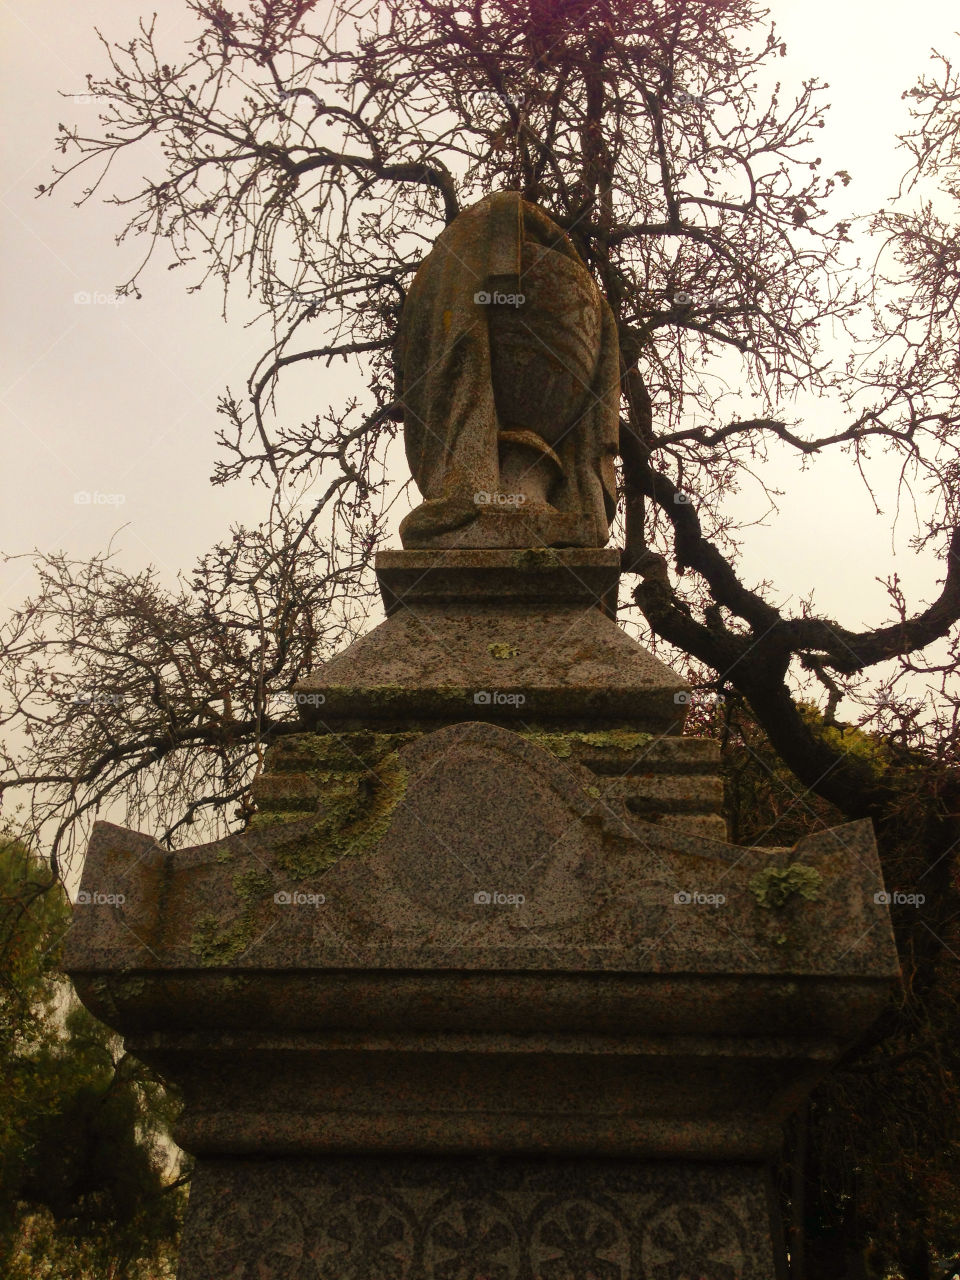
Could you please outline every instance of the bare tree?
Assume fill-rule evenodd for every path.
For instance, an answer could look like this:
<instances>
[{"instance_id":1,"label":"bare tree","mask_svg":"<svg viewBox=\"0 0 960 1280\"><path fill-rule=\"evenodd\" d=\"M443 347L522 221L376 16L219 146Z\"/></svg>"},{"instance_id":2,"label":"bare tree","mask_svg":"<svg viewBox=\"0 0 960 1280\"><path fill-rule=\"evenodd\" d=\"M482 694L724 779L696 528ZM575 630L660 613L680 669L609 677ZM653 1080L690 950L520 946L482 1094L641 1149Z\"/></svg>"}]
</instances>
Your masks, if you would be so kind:
<instances>
[{"instance_id":1,"label":"bare tree","mask_svg":"<svg viewBox=\"0 0 960 1280\"><path fill-rule=\"evenodd\" d=\"M147 261L161 243L194 275L193 289L214 276L226 291L242 279L274 320L273 342L249 381L247 401L223 397L225 456L215 479L310 477L320 492L308 522L321 519L327 504L369 501L369 481L397 427L390 353L406 284L432 239L465 203L498 186L519 188L566 228L603 287L619 325L623 375L622 461L626 567L643 575L635 597L652 630L741 690L797 777L853 814L871 811L880 798L856 762L830 755L794 712L790 677L812 672L835 705L869 668L916 654L949 634L960 613L957 543L955 313L934 266L933 215L878 215L892 269L860 274L843 261L851 226L826 217L830 191L849 174L824 175L811 144L825 117L814 79L793 100L756 86L785 50L772 29L751 49L765 13L753 3L638 2L373 4L360 1L326 8L307 3L260 3L243 12L192 2L199 36L179 63L157 51L156 18L125 45L104 44L111 72L88 83L102 103L101 126L92 137L62 126L60 147L69 160L46 192L81 171L92 175L81 199L103 190L117 155L148 137L161 140L167 169L132 194L107 196L128 210L127 232L145 237ZM741 581L737 571L738 532L723 502L772 448L807 456L842 447L860 467L873 445L901 456L904 485L926 486L927 538L943 552L946 574L941 595L929 608L912 607L891 581L892 622L864 632L806 610L791 617L772 604L773 591ZM291 365L364 356L370 401L312 422L292 423L267 411ZM847 424L823 436L783 419L782 409L795 389L830 392L845 409ZM836 369L820 349L823 326L867 319L873 330ZM756 414L724 422L721 405L731 375L751 392ZM872 710L879 728L899 732L901 717L888 682ZM924 165L940 156L928 126ZM688 578L672 584L663 556ZM137 291L139 271L123 287Z\"/></svg>"},{"instance_id":2,"label":"bare tree","mask_svg":"<svg viewBox=\"0 0 960 1280\"><path fill-rule=\"evenodd\" d=\"M912 92L915 129L904 140L913 164L896 205L853 223L830 216L831 194L850 174L825 174L814 143L825 119L822 87L812 78L790 96L774 80L785 47L754 0L258 0L242 8L184 0L197 22L195 39L175 58L155 17L124 44L103 39L105 71L87 80L101 107L93 132L60 125L62 164L41 195L63 187L116 204L145 252L120 292L138 294L144 267L158 252L189 274L189 288L246 289L260 301L270 338L242 397L224 393L217 484L248 476L265 487L271 520L210 553L177 599L98 560L87 566L41 557L42 589L15 617L7 639L9 723L30 735L26 753L8 758L4 789L27 788L60 849L85 815L120 795L177 841L195 813L243 812L245 789L268 735L296 728L275 699L359 626L385 510L404 493L388 466L399 423L391 352L408 282L436 235L464 207L495 188L519 189L566 229L606 295L618 324L622 377L620 453L623 553L647 639L682 651L701 686L727 695L788 766L806 808L875 818L883 849L903 852L904 815L925 808L921 847L935 911L907 937L917 1001L936 989L955 907L960 549L957 171L960 89L947 59ZM869 486L871 457L886 452L899 461L902 500L916 505L920 530L913 543L941 556L943 581L933 602L910 601L895 572L888 577L889 615L867 630L819 614L809 602L788 613L774 582L748 582L738 564L747 533L730 513L739 486L765 483L767 461L837 452ZM367 381L363 396L298 422L284 408L296 372L337 359L356 361ZM132 191L114 188L115 161L148 138L160 144L164 164ZM798 393L821 395L838 420L827 432L797 420L790 407ZM840 710L893 752L883 758L851 749ZM62 704L55 685L81 695L102 690L120 700ZM854 256L854 236L876 248L866 268ZM309 491L310 501L290 512L290 483ZM831 327L845 344L839 359L824 344ZM739 388L737 417L726 412L731 383ZM918 768L929 784L903 799ZM810 716L800 698L819 698L823 716Z\"/></svg>"}]
</instances>

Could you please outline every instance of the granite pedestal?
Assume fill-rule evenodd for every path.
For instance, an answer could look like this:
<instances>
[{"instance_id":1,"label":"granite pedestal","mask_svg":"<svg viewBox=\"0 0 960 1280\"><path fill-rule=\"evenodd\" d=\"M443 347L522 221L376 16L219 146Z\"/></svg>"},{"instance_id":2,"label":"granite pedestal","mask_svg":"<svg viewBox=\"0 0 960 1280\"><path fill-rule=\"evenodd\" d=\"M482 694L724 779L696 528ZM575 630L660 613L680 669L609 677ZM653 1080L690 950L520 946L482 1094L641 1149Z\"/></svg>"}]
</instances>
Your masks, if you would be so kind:
<instances>
[{"instance_id":1,"label":"granite pedestal","mask_svg":"<svg viewBox=\"0 0 960 1280\"><path fill-rule=\"evenodd\" d=\"M81 882L91 901L76 908L66 963L84 1003L124 1035L128 1049L180 1086L186 1103L175 1138L198 1158L179 1271L181 1280L492 1280L775 1280L785 1262L766 1172L785 1119L879 1013L899 972L871 826L863 821L807 837L794 850L744 849L725 843L715 744L683 737L684 683L615 625L616 553L453 551L388 553L377 561L388 619L298 687L303 731L278 739L254 788L259 811L245 832L205 846L166 853L147 836L97 823Z\"/></svg>"}]
</instances>

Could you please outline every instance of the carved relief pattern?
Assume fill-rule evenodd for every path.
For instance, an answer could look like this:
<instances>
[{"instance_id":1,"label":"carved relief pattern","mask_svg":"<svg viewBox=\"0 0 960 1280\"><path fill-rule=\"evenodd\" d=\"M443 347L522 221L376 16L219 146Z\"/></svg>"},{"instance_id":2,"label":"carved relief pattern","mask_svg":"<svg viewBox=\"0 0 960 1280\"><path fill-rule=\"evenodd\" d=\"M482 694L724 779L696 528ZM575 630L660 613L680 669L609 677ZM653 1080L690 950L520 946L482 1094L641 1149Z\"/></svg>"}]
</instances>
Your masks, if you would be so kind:
<instances>
[{"instance_id":1,"label":"carved relief pattern","mask_svg":"<svg viewBox=\"0 0 960 1280\"><path fill-rule=\"evenodd\" d=\"M661 1207L648 1220L645 1227L641 1254L644 1280L701 1280L737 1280L744 1274L745 1260L742 1225L726 1211L715 1206L680 1202Z\"/></svg>"},{"instance_id":2,"label":"carved relief pattern","mask_svg":"<svg viewBox=\"0 0 960 1280\"><path fill-rule=\"evenodd\" d=\"M531 1243L531 1263L534 1276L547 1280L627 1280L631 1273L629 1227L598 1203L588 1199L577 1199L550 1205L535 1229Z\"/></svg>"},{"instance_id":3,"label":"carved relief pattern","mask_svg":"<svg viewBox=\"0 0 960 1280\"><path fill-rule=\"evenodd\" d=\"M201 1194L199 1208L194 1207L195 1196L191 1195L189 1232L181 1251L180 1274L184 1276L203 1276L212 1280L261 1280L261 1276L282 1277L286 1280L301 1280L306 1220L301 1207L278 1195L270 1197L235 1196L229 1192L219 1195Z\"/></svg>"},{"instance_id":4,"label":"carved relief pattern","mask_svg":"<svg viewBox=\"0 0 960 1280\"><path fill-rule=\"evenodd\" d=\"M181 1255L179 1280L770 1280L773 1271L767 1224L762 1218L761 1199L745 1187L743 1196L728 1188L691 1199L650 1182L631 1191L563 1196L520 1185L497 1193L419 1182L404 1187L384 1176L380 1193L371 1190L375 1180L366 1175L365 1186L332 1186L321 1180L284 1177L278 1168L265 1197L256 1175L237 1180L232 1169L223 1177L197 1177Z\"/></svg>"},{"instance_id":5,"label":"carved relief pattern","mask_svg":"<svg viewBox=\"0 0 960 1280\"><path fill-rule=\"evenodd\" d=\"M518 1232L508 1216L494 1200L450 1198L444 1207L434 1208L426 1224L424 1257L421 1274L439 1280L515 1280L519 1250Z\"/></svg>"},{"instance_id":6,"label":"carved relief pattern","mask_svg":"<svg viewBox=\"0 0 960 1280\"><path fill-rule=\"evenodd\" d=\"M393 1204L381 1198L362 1196L354 1199L346 1198L328 1205L323 1215L323 1232L316 1235L310 1250L314 1271L305 1273L312 1280L314 1274L321 1280L404 1280L409 1270L411 1226ZM304 1205L304 1217L309 1212Z\"/></svg>"}]
</instances>

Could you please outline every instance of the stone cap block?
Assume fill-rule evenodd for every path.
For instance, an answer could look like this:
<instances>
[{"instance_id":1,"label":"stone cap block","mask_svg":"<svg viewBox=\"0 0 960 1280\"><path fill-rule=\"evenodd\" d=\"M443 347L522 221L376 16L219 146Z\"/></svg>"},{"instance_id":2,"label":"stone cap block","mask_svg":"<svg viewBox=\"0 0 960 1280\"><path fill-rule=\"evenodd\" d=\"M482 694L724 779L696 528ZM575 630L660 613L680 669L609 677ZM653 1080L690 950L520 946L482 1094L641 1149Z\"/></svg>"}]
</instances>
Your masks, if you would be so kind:
<instances>
[{"instance_id":1,"label":"stone cap block","mask_svg":"<svg viewBox=\"0 0 960 1280\"><path fill-rule=\"evenodd\" d=\"M885 984L897 976L898 965L871 824L861 821L809 836L790 851L742 848L643 822L602 793L590 772L495 724L465 723L425 735L387 757L365 777L369 806L338 821L332 811L176 852L163 852L148 838L107 823L96 824L68 945L66 967L72 973L123 970L310 971L519 972L686 975L748 975L869 978Z\"/></svg>"},{"instance_id":2,"label":"stone cap block","mask_svg":"<svg viewBox=\"0 0 960 1280\"><path fill-rule=\"evenodd\" d=\"M566 727L627 725L638 730L680 734L687 712L686 682L614 623L620 552L610 549L544 549L381 552L376 568L388 615L386 621L351 644L294 687L302 721L309 729L363 729L382 724L397 726L463 722L468 716L497 722L556 723Z\"/></svg>"},{"instance_id":3,"label":"stone cap block","mask_svg":"<svg viewBox=\"0 0 960 1280\"><path fill-rule=\"evenodd\" d=\"M404 605L445 602L498 602L522 600L531 603L584 603L601 608L611 618L615 617L621 558L619 549L533 547L528 549L500 550L461 549L444 551L422 550L378 552L375 567L384 605L388 616Z\"/></svg>"}]
</instances>

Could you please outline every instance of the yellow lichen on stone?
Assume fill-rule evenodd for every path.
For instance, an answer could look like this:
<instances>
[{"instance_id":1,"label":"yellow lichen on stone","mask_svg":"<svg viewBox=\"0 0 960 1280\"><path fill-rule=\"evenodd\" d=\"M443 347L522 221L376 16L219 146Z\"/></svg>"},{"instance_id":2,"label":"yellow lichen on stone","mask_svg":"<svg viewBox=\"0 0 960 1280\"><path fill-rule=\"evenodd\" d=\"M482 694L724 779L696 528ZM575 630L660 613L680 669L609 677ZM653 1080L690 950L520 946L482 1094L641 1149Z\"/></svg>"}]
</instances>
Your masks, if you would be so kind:
<instances>
[{"instance_id":1,"label":"yellow lichen on stone","mask_svg":"<svg viewBox=\"0 0 960 1280\"><path fill-rule=\"evenodd\" d=\"M494 659L503 659L519 657L519 649L505 642L499 642L488 645L488 651Z\"/></svg>"},{"instance_id":2,"label":"yellow lichen on stone","mask_svg":"<svg viewBox=\"0 0 960 1280\"><path fill-rule=\"evenodd\" d=\"M757 871L747 885L755 897L759 906L765 909L779 908L785 905L791 895L796 894L808 900L818 899L823 877L815 868L799 863L794 863L783 869L771 866Z\"/></svg>"},{"instance_id":3,"label":"yellow lichen on stone","mask_svg":"<svg viewBox=\"0 0 960 1280\"><path fill-rule=\"evenodd\" d=\"M277 881L276 877L267 870L253 869L235 874L232 884L241 912L224 923L210 912L197 917L189 949L200 958L204 965L230 964L251 946L262 926L257 918L257 907L273 894Z\"/></svg>"},{"instance_id":4,"label":"yellow lichen on stone","mask_svg":"<svg viewBox=\"0 0 960 1280\"><path fill-rule=\"evenodd\" d=\"M342 857L362 852L376 844L388 830L395 808L406 791L406 772L395 750L379 761L375 769L344 776L336 790L329 789L324 793L316 818L308 829L278 843L274 850L278 864L295 879L302 879L322 871Z\"/></svg>"},{"instance_id":5,"label":"yellow lichen on stone","mask_svg":"<svg viewBox=\"0 0 960 1280\"><path fill-rule=\"evenodd\" d=\"M654 739L652 734L622 729L612 729L604 731L584 732L571 731L558 733L542 732L527 732L522 735L529 741L539 746L559 758L570 758L575 743L603 751L633 752L645 746Z\"/></svg>"},{"instance_id":6,"label":"yellow lichen on stone","mask_svg":"<svg viewBox=\"0 0 960 1280\"><path fill-rule=\"evenodd\" d=\"M645 745L651 741L654 736L650 733L637 732L621 729L584 733L575 733L568 735L587 745L599 748L611 748L621 750L632 750Z\"/></svg>"}]
</instances>

